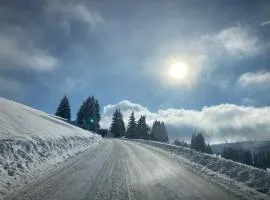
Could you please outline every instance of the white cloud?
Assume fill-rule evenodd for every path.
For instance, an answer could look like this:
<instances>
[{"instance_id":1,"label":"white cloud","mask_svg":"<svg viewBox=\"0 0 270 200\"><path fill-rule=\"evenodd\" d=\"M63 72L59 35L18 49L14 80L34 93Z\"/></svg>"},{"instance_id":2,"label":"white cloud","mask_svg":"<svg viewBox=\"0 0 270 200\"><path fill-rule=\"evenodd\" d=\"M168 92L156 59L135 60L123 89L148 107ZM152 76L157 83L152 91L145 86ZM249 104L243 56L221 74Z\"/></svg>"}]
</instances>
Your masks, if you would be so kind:
<instances>
[{"instance_id":1,"label":"white cloud","mask_svg":"<svg viewBox=\"0 0 270 200\"><path fill-rule=\"evenodd\" d=\"M109 128L111 121L112 116L114 112L117 108L120 108L122 113L124 114L125 122L127 124L128 119L131 112L134 111L135 115L137 118L141 116L139 115L144 115L148 116L148 120L150 120L154 118L155 116L155 114L151 113L148 109L138 104L131 103L130 101L125 100L118 103L119 104L112 105L110 104L105 106L103 110L103 114L102 118L101 123L100 123L102 127Z\"/></svg>"},{"instance_id":2,"label":"white cloud","mask_svg":"<svg viewBox=\"0 0 270 200\"><path fill-rule=\"evenodd\" d=\"M259 71L261 72L250 73L252 72L245 73L240 76L238 80L238 82L241 86L245 87L260 86L265 87L270 85L270 72L269 72Z\"/></svg>"},{"instance_id":3,"label":"white cloud","mask_svg":"<svg viewBox=\"0 0 270 200\"><path fill-rule=\"evenodd\" d=\"M216 35L215 39L230 55L237 56L247 56L254 55L260 52L261 50L261 44L259 39L254 32L250 29L246 27L240 26L233 26L235 27L230 27L221 31L221 32Z\"/></svg>"},{"instance_id":4,"label":"white cloud","mask_svg":"<svg viewBox=\"0 0 270 200\"><path fill-rule=\"evenodd\" d=\"M58 64L58 60L54 57L50 55L42 49L35 46L35 41L21 29L17 31L19 28L15 29L14 28L14 32L10 33L9 32L0 34L0 68L6 68L10 69L14 68L17 69L21 68L33 70L38 71L50 71L54 69Z\"/></svg>"},{"instance_id":5,"label":"white cloud","mask_svg":"<svg viewBox=\"0 0 270 200\"><path fill-rule=\"evenodd\" d=\"M169 133L172 138L176 137L189 138L191 134L196 131L202 131L205 135L208 141L213 142L238 141L243 140L259 140L270 139L270 107L265 107L259 108L240 106L229 104L224 104L208 107L203 107L202 110L170 109L161 109L154 113L149 111L148 109L138 104L134 104L126 100L114 105L108 105L104 107L104 111L101 123L101 126L108 128L110 124L112 115L116 108L120 108L123 113L125 122L127 124L130 113L134 110L137 120L140 115L145 115L147 119L148 124L151 125L155 119L165 121Z\"/></svg>"},{"instance_id":6,"label":"white cloud","mask_svg":"<svg viewBox=\"0 0 270 200\"><path fill-rule=\"evenodd\" d=\"M51 16L51 15L55 17L59 20L60 20L61 24L66 27L69 32L70 30L71 22L74 21L78 21L84 24L85 24L91 29L95 28L97 25L104 22L104 20L100 14L100 13L86 5L83 1L74 1L68 0L70 1L56 0L48 0L47 2L47 6L45 10L48 15Z\"/></svg>"},{"instance_id":7,"label":"white cloud","mask_svg":"<svg viewBox=\"0 0 270 200\"><path fill-rule=\"evenodd\" d=\"M268 21L263 22L262 21L261 26L270 25L270 20Z\"/></svg>"},{"instance_id":8,"label":"white cloud","mask_svg":"<svg viewBox=\"0 0 270 200\"><path fill-rule=\"evenodd\" d=\"M201 36L198 40L193 42L192 46L196 46L197 50L200 54L207 55L208 60L213 60L218 61L222 58L232 59L239 58L244 58L256 55L262 53L264 48L268 46L263 44L263 43L257 34L256 31L247 26L239 25L228 27L214 33L209 33Z\"/></svg>"},{"instance_id":9,"label":"white cloud","mask_svg":"<svg viewBox=\"0 0 270 200\"><path fill-rule=\"evenodd\" d=\"M267 44L264 44L254 30L248 27L241 25L236 25L221 30L217 32L208 33L195 38L193 37L183 39L181 38L177 38L169 42L167 41L156 48L152 56L150 56L146 63L146 67L145 71L152 77L155 76L165 84L176 83L169 79L164 75L167 73L169 65L167 61L173 59L186 63L189 69L189 76L182 85L190 87L204 80L208 80L215 69L219 67L221 61L228 60L232 60L237 61L237 59L242 59L262 53L264 49L268 47ZM229 83L222 82L221 87L225 88Z\"/></svg>"},{"instance_id":10,"label":"white cloud","mask_svg":"<svg viewBox=\"0 0 270 200\"><path fill-rule=\"evenodd\" d=\"M78 90L82 90L86 89L89 85L85 81L78 79L67 77L67 79L66 77L61 85L60 83L60 88L65 94L69 94L75 90L78 91Z\"/></svg>"},{"instance_id":11,"label":"white cloud","mask_svg":"<svg viewBox=\"0 0 270 200\"><path fill-rule=\"evenodd\" d=\"M92 11L84 5L82 4L77 4L74 9L70 10L74 13L75 16L73 17L77 18L82 21L90 25L91 27L95 26L100 23L104 21L100 14L98 12Z\"/></svg>"}]
</instances>

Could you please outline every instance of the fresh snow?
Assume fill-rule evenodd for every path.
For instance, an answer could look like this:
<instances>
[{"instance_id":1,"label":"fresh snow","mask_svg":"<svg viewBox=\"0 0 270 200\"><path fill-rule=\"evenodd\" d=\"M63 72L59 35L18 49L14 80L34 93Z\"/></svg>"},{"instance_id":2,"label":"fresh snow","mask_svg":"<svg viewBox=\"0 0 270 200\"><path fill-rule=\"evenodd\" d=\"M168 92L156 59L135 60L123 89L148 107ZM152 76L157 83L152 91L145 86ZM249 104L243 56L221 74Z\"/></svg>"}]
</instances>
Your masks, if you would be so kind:
<instances>
[{"instance_id":1,"label":"fresh snow","mask_svg":"<svg viewBox=\"0 0 270 200\"><path fill-rule=\"evenodd\" d=\"M66 122L59 118L26 106L0 97L0 199L8 194L52 169L58 164L82 151L94 146L102 141L101 137L97 135L74 126ZM150 141L136 140L138 142L150 145L149 148L158 147L167 151L170 158L178 160L180 164L185 166L195 173L199 173L203 176L208 176L215 184L224 186L230 188L234 187L237 194L241 191L245 193L256 196L257 191L265 193L269 195L270 179L270 175L269 171L259 169L246 165L227 160L214 155L209 155L186 148L163 143Z\"/></svg>"},{"instance_id":2,"label":"fresh snow","mask_svg":"<svg viewBox=\"0 0 270 200\"><path fill-rule=\"evenodd\" d=\"M101 137L98 135L84 130L65 122L62 120L41 111L29 107L0 97L0 199L17 188L27 183L57 164L74 155L85 150L102 141Z\"/></svg>"},{"instance_id":3,"label":"fresh snow","mask_svg":"<svg viewBox=\"0 0 270 200\"><path fill-rule=\"evenodd\" d=\"M169 152L171 157L178 160L183 165L187 167L191 170L199 173L203 175L208 175L217 184L221 184L224 186L228 186L234 185L236 191L243 191L244 193L249 192L252 196L257 191L270 195L270 175L269 171L260 169L247 165L236 162L219 157L221 156L211 155L195 151L191 149L179 146L172 145L164 143L151 141L141 140L134 140L141 143L146 144L163 149ZM247 187L250 188L252 189L247 189ZM255 189L256 191L251 190Z\"/></svg>"}]
</instances>

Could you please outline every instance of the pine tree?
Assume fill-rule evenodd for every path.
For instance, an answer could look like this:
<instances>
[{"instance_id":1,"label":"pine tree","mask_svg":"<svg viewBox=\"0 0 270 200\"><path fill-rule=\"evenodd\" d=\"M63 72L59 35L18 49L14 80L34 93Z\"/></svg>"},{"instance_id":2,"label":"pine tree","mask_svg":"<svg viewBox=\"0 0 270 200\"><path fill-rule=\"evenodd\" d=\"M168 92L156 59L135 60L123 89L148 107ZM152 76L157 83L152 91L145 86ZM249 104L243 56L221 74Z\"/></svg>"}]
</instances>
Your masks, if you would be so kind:
<instances>
[{"instance_id":1,"label":"pine tree","mask_svg":"<svg viewBox=\"0 0 270 200\"><path fill-rule=\"evenodd\" d=\"M221 155L223 158L228 159L228 148L224 147L222 151Z\"/></svg>"},{"instance_id":2,"label":"pine tree","mask_svg":"<svg viewBox=\"0 0 270 200\"><path fill-rule=\"evenodd\" d=\"M196 134L192 134L191 143L190 142L191 146L190 145L191 149L196 149L196 144L197 146L196 142L197 143L196 139L197 135Z\"/></svg>"},{"instance_id":3,"label":"pine tree","mask_svg":"<svg viewBox=\"0 0 270 200\"><path fill-rule=\"evenodd\" d=\"M71 113L69 101L67 96L64 96L61 101L59 105L55 114L57 116L64 118L68 120L70 120L71 116Z\"/></svg>"},{"instance_id":4,"label":"pine tree","mask_svg":"<svg viewBox=\"0 0 270 200\"><path fill-rule=\"evenodd\" d=\"M252 160L252 156L250 151L248 151L250 150L246 151L245 155L246 153L245 160L245 164L250 165L251 165L253 164Z\"/></svg>"},{"instance_id":5,"label":"pine tree","mask_svg":"<svg viewBox=\"0 0 270 200\"><path fill-rule=\"evenodd\" d=\"M205 152L206 150L206 146L204 138L202 134L200 132L197 136L198 147L198 151Z\"/></svg>"},{"instance_id":6,"label":"pine tree","mask_svg":"<svg viewBox=\"0 0 270 200\"><path fill-rule=\"evenodd\" d=\"M149 131L150 129L146 123L146 119L145 116L141 116L139 120L138 119L137 131L136 129L138 136L138 138L141 139L148 140L149 138Z\"/></svg>"},{"instance_id":7,"label":"pine tree","mask_svg":"<svg viewBox=\"0 0 270 200\"><path fill-rule=\"evenodd\" d=\"M270 152L261 151L254 155L254 166L258 167L263 169L270 168Z\"/></svg>"},{"instance_id":8,"label":"pine tree","mask_svg":"<svg viewBox=\"0 0 270 200\"><path fill-rule=\"evenodd\" d=\"M250 151L249 150L245 150L240 148L238 149L234 149L230 147L225 147L222 152L222 157L238 162L249 165L253 165L252 156ZM257 160L256 156L254 156L255 166L256 164L256 160Z\"/></svg>"},{"instance_id":9,"label":"pine tree","mask_svg":"<svg viewBox=\"0 0 270 200\"><path fill-rule=\"evenodd\" d=\"M162 121L162 123L159 121L155 121L153 124L150 135L151 140L153 140L163 142L167 142L169 141L165 125Z\"/></svg>"},{"instance_id":10,"label":"pine tree","mask_svg":"<svg viewBox=\"0 0 270 200\"><path fill-rule=\"evenodd\" d=\"M188 144L184 141L180 141L177 139L175 139L173 143L173 144L177 146L188 147Z\"/></svg>"},{"instance_id":11,"label":"pine tree","mask_svg":"<svg viewBox=\"0 0 270 200\"><path fill-rule=\"evenodd\" d=\"M126 133L126 137L129 138L136 138L136 130L137 126L134 114L134 112L132 112L130 116L128 125Z\"/></svg>"},{"instance_id":12,"label":"pine tree","mask_svg":"<svg viewBox=\"0 0 270 200\"><path fill-rule=\"evenodd\" d=\"M177 139L175 139L173 143L173 145L180 146L182 146L180 141Z\"/></svg>"},{"instance_id":13,"label":"pine tree","mask_svg":"<svg viewBox=\"0 0 270 200\"><path fill-rule=\"evenodd\" d=\"M213 154L211 146L208 144L207 144L205 149L205 153L212 154Z\"/></svg>"},{"instance_id":14,"label":"pine tree","mask_svg":"<svg viewBox=\"0 0 270 200\"><path fill-rule=\"evenodd\" d=\"M83 103L80 108L77 114L77 118L76 120L79 125L83 128L91 131L98 132L100 119L100 109L98 101L92 96L93 97L88 97Z\"/></svg>"},{"instance_id":15,"label":"pine tree","mask_svg":"<svg viewBox=\"0 0 270 200\"><path fill-rule=\"evenodd\" d=\"M155 141L159 141L159 136L158 125L158 121L157 120L155 121L154 122L152 126L152 128L150 134L150 139Z\"/></svg>"},{"instance_id":16,"label":"pine tree","mask_svg":"<svg viewBox=\"0 0 270 200\"><path fill-rule=\"evenodd\" d=\"M96 98L95 103L95 123L96 121L95 125L95 129L98 130L100 129L100 127L99 123L101 119L100 110L100 106L98 101Z\"/></svg>"},{"instance_id":17,"label":"pine tree","mask_svg":"<svg viewBox=\"0 0 270 200\"><path fill-rule=\"evenodd\" d=\"M119 127L120 137L126 136L125 135L125 125L123 119L119 120Z\"/></svg>"},{"instance_id":18,"label":"pine tree","mask_svg":"<svg viewBox=\"0 0 270 200\"><path fill-rule=\"evenodd\" d=\"M83 127L86 126L86 122L84 118L85 118L85 112L86 106L86 102L84 101L82 105L80 107L79 111L77 113L77 118L76 120L77 124L81 126L81 127L86 129L88 127Z\"/></svg>"},{"instance_id":19,"label":"pine tree","mask_svg":"<svg viewBox=\"0 0 270 200\"><path fill-rule=\"evenodd\" d=\"M191 145L191 149L193 149L197 151L206 152L206 146L204 138L202 134L200 133L196 134L192 134Z\"/></svg>"},{"instance_id":20,"label":"pine tree","mask_svg":"<svg viewBox=\"0 0 270 200\"><path fill-rule=\"evenodd\" d=\"M169 140L166 128L164 122L162 122L161 125L162 137L162 141L165 142L169 142Z\"/></svg>"},{"instance_id":21,"label":"pine tree","mask_svg":"<svg viewBox=\"0 0 270 200\"><path fill-rule=\"evenodd\" d=\"M113 133L114 137L121 137L125 135L125 125L123 120L123 116L120 110L121 109L117 109L114 113L113 115L111 127L111 132Z\"/></svg>"}]
</instances>

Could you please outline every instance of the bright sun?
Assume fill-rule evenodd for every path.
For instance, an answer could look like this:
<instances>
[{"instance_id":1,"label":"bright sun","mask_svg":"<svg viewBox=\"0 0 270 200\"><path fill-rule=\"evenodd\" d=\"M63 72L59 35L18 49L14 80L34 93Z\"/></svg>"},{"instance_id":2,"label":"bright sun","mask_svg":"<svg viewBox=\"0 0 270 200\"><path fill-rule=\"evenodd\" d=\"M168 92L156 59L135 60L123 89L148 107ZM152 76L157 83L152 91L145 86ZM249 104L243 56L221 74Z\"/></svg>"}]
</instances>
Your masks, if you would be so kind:
<instances>
[{"instance_id":1,"label":"bright sun","mask_svg":"<svg viewBox=\"0 0 270 200\"><path fill-rule=\"evenodd\" d=\"M169 69L168 74L171 78L178 80L184 80L186 78L188 71L187 66L183 63L179 63L181 62L177 63L176 63L172 65Z\"/></svg>"}]
</instances>

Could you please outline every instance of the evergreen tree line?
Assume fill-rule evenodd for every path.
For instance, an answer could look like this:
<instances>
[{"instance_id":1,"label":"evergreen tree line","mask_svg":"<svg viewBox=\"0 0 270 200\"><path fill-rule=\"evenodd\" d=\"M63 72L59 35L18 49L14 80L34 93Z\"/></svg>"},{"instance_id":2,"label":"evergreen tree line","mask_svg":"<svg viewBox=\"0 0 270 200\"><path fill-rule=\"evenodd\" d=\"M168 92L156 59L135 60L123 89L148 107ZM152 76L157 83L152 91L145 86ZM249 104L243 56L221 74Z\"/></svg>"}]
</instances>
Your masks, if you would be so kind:
<instances>
[{"instance_id":1,"label":"evergreen tree line","mask_svg":"<svg viewBox=\"0 0 270 200\"><path fill-rule=\"evenodd\" d=\"M269 168L270 168L270 152L262 152L254 153L252 154L249 150L245 150L240 148L238 149L234 149L230 147L225 147L222 152L222 157L228 159L245 164L253 166L264 169Z\"/></svg>"},{"instance_id":2,"label":"evergreen tree line","mask_svg":"<svg viewBox=\"0 0 270 200\"><path fill-rule=\"evenodd\" d=\"M177 146L181 146L184 147L189 148L188 142L187 144L185 141L181 141L177 139L175 139L173 143L173 144Z\"/></svg>"},{"instance_id":3,"label":"evergreen tree line","mask_svg":"<svg viewBox=\"0 0 270 200\"><path fill-rule=\"evenodd\" d=\"M252 156L250 151L249 150L239 149L234 149L229 147L227 148L225 147L222 152L221 156L224 158L228 159L245 164L250 165L252 165Z\"/></svg>"},{"instance_id":4,"label":"evergreen tree line","mask_svg":"<svg viewBox=\"0 0 270 200\"><path fill-rule=\"evenodd\" d=\"M212 154L212 150L209 144L206 145L205 140L202 134L200 133L196 134L192 134L191 143L191 149L195 149L194 150L210 154Z\"/></svg>"},{"instance_id":5,"label":"evergreen tree line","mask_svg":"<svg viewBox=\"0 0 270 200\"><path fill-rule=\"evenodd\" d=\"M125 136L126 138L135 139L153 140L163 142L168 142L169 140L168 136L164 122L156 121L153 124L152 128L149 127L146 122L146 117L142 116L136 121L134 112L131 113L127 127L127 130L125 130L125 125L123 120L123 116L119 108L114 113L113 115L112 122L110 130L114 137L121 137Z\"/></svg>"},{"instance_id":6,"label":"evergreen tree line","mask_svg":"<svg viewBox=\"0 0 270 200\"><path fill-rule=\"evenodd\" d=\"M253 155L253 165L256 167L264 169L270 168L270 152L259 152Z\"/></svg>"},{"instance_id":7,"label":"evergreen tree line","mask_svg":"<svg viewBox=\"0 0 270 200\"><path fill-rule=\"evenodd\" d=\"M177 146L180 146L190 148L195 150L198 151L205 153L212 154L212 150L210 145L205 143L205 140L202 134L200 133L196 134L192 134L192 136L191 140L190 145L184 141L180 141L177 139L175 140L173 144Z\"/></svg>"},{"instance_id":8,"label":"evergreen tree line","mask_svg":"<svg viewBox=\"0 0 270 200\"><path fill-rule=\"evenodd\" d=\"M113 134L114 137L121 137L125 136L127 138L134 139L155 140L153 141L167 142L169 141L168 136L164 122L156 121L153 124L152 129L147 125L145 116L141 116L137 122L135 118L134 112L131 113L126 131L125 126L123 119L123 116L119 108L113 114L112 122L110 130ZM108 130L104 129L100 129L99 123L101 118L100 113L100 106L98 100L93 97L89 96L82 104L79 109L77 113L76 121L76 125L84 129L91 131L97 132L103 136L107 134ZM228 148L224 148L221 156L227 159L230 159L234 161L264 169L270 168L270 152L260 152L252 154L249 150L237 149L233 149L229 147ZM191 140L190 145L183 141L175 140L174 144L178 146L189 147L194 150L210 154L212 154L212 150L209 144L206 144L203 135L200 133L196 134L193 134ZM55 115L60 117L69 121L71 120L71 112L69 100L67 96L64 96L61 100L59 105L56 110Z\"/></svg>"},{"instance_id":9,"label":"evergreen tree line","mask_svg":"<svg viewBox=\"0 0 270 200\"><path fill-rule=\"evenodd\" d=\"M122 137L124 136L131 139L139 139L152 140L164 142L168 142L169 141L165 125L163 122L157 121L154 122L152 129L147 125L145 116L141 116L137 122L134 115L132 111L126 131L125 125L123 120L123 116L119 108L114 112L111 125L110 130L114 137ZM82 104L79 109L77 113L76 121L76 125L86 130L93 131L98 133L104 136L109 132L105 129L100 129L99 123L101 119L100 110L100 106L98 100L93 97L89 96ZM55 115L70 121L71 119L71 112L69 100L67 96L64 96L61 100L59 105L56 111Z\"/></svg>"},{"instance_id":10,"label":"evergreen tree line","mask_svg":"<svg viewBox=\"0 0 270 200\"><path fill-rule=\"evenodd\" d=\"M100 129L99 123L101 118L100 113L100 106L98 100L94 98L96 97L91 97L89 96L82 104L79 109L77 113L76 121L76 125L86 130L97 132L100 132L99 127ZM71 119L71 112L69 100L67 96L64 96L61 100L59 105L56 111L55 115L70 121Z\"/></svg>"}]
</instances>

